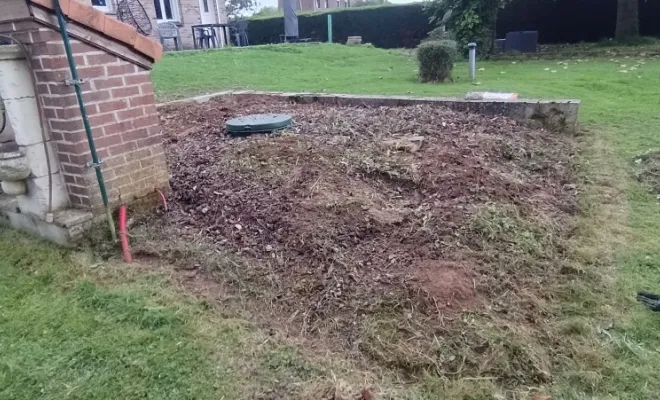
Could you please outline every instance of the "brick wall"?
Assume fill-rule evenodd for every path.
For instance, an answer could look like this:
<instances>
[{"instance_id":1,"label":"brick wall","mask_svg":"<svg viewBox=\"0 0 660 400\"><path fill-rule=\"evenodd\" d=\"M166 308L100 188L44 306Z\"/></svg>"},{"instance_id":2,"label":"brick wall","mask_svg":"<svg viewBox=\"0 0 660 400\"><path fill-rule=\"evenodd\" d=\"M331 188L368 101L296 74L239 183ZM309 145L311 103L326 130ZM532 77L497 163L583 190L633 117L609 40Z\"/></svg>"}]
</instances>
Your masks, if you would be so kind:
<instances>
[{"instance_id":1,"label":"brick wall","mask_svg":"<svg viewBox=\"0 0 660 400\"><path fill-rule=\"evenodd\" d=\"M126 201L151 193L155 187L168 187L168 176L154 96L149 70L102 50L72 38L72 46L80 77L84 79L83 93L98 153L103 162L102 167L111 202L116 203L119 192ZM65 180L71 204L75 207L98 211L102 206L94 169L86 166L91 159L88 145L73 86L67 86L64 82L70 74L60 33L33 21L0 24L0 34L12 36L28 46L32 56L32 65L36 73L38 82L36 90L44 108L44 112L58 156L61 171Z\"/></svg>"},{"instance_id":2,"label":"brick wall","mask_svg":"<svg viewBox=\"0 0 660 400\"><path fill-rule=\"evenodd\" d=\"M187 49L194 48L194 43L193 43L191 27L197 24L201 24L201 18L199 4L198 0L179 0L179 8L181 15L181 20L180 33L183 47ZM208 7L213 7L210 3Z\"/></svg>"}]
</instances>

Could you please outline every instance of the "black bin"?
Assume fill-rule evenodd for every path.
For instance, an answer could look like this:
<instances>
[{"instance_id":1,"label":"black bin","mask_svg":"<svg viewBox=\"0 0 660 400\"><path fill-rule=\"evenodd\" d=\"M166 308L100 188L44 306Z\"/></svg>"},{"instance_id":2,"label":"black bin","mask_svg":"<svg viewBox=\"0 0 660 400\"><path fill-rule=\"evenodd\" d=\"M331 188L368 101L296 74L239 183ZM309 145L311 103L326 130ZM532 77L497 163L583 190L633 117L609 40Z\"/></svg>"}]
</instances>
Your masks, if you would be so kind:
<instances>
[{"instance_id":1,"label":"black bin","mask_svg":"<svg viewBox=\"0 0 660 400\"><path fill-rule=\"evenodd\" d=\"M538 35L538 31L519 31L515 32L510 32L506 34L505 49L507 52L516 51L524 53L537 51Z\"/></svg>"}]
</instances>

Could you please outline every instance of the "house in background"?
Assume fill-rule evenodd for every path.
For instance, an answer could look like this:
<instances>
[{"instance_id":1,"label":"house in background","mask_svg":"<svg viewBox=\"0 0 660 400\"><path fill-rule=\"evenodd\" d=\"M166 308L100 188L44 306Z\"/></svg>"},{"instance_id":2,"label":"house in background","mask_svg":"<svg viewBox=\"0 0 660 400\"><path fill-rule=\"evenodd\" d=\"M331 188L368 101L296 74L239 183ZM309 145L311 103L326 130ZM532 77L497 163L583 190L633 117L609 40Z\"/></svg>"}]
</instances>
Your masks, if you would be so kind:
<instances>
[{"instance_id":1,"label":"house in background","mask_svg":"<svg viewBox=\"0 0 660 400\"><path fill-rule=\"evenodd\" d=\"M347 8L352 7L354 0L296 0L296 10L303 11L313 11L329 9L343 8ZM278 0L278 8L281 12L283 9L283 0Z\"/></svg>"},{"instance_id":2,"label":"house in background","mask_svg":"<svg viewBox=\"0 0 660 400\"><path fill-rule=\"evenodd\" d=\"M173 22L179 27L182 47L188 49L194 48L192 32L192 26L202 24L227 23L227 16L223 0L78 0L89 4L109 15L116 16L118 8L123 3L133 9L138 4L143 7L152 25L152 30L149 36L159 41L158 28L158 23ZM219 30L220 41L224 42L223 31Z\"/></svg>"}]
</instances>

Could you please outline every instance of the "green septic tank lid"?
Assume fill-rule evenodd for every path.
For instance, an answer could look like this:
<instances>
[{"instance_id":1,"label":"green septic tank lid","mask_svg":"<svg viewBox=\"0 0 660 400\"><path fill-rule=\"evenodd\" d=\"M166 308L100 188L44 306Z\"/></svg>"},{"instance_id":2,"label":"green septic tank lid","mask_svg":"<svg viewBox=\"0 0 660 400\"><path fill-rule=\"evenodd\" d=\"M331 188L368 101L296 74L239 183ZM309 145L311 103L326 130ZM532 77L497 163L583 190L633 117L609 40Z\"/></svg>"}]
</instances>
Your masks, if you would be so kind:
<instances>
[{"instance_id":1,"label":"green septic tank lid","mask_svg":"<svg viewBox=\"0 0 660 400\"><path fill-rule=\"evenodd\" d=\"M292 123L292 118L290 115L282 114L255 114L240 117L229 120L226 124L228 134L234 136L246 136L255 133L267 133L288 127Z\"/></svg>"}]
</instances>

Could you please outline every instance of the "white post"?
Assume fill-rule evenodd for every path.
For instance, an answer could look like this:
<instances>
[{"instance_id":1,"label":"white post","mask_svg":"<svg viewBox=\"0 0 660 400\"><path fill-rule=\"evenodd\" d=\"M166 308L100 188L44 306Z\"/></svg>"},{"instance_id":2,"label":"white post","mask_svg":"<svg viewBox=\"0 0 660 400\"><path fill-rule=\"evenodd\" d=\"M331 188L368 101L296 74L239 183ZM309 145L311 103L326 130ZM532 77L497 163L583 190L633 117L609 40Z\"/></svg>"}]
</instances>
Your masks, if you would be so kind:
<instances>
[{"instance_id":1,"label":"white post","mask_svg":"<svg viewBox=\"0 0 660 400\"><path fill-rule=\"evenodd\" d=\"M477 44L473 42L468 44L469 54L469 78L472 80L476 79L476 50Z\"/></svg>"}]
</instances>

